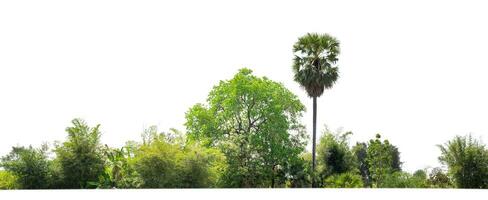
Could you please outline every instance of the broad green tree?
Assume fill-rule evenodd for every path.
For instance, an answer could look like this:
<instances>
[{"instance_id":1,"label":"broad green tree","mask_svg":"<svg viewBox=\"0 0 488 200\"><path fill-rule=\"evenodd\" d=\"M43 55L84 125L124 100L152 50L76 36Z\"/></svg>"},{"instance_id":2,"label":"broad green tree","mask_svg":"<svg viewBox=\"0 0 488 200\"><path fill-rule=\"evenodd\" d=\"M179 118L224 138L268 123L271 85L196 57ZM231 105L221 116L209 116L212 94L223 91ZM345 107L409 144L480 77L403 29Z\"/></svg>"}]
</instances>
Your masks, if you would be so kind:
<instances>
[{"instance_id":1,"label":"broad green tree","mask_svg":"<svg viewBox=\"0 0 488 200\"><path fill-rule=\"evenodd\" d=\"M73 119L71 127L66 128L66 132L68 133L67 141L57 146L55 150L56 155L61 167L63 175L63 186L67 188L86 188L91 186L88 182L97 182L104 171L105 158L103 154L102 147L100 143L100 138L101 134L99 130L100 125L96 125L95 127L89 127L86 122L80 119Z\"/></svg>"},{"instance_id":2,"label":"broad green tree","mask_svg":"<svg viewBox=\"0 0 488 200\"><path fill-rule=\"evenodd\" d=\"M293 163L298 159L306 144L304 128L299 121L305 108L296 96L281 84L264 77L255 77L250 69L241 69L231 80L222 81L210 91L207 101L208 105L198 104L192 107L186 114L186 125L190 140L200 141L211 147L218 147L226 155L228 167L224 175L226 182L225 187L272 187L284 185L288 178L284 175Z\"/></svg>"},{"instance_id":3,"label":"broad green tree","mask_svg":"<svg viewBox=\"0 0 488 200\"><path fill-rule=\"evenodd\" d=\"M34 148L31 146L27 147L13 147L11 152L6 156L2 157L0 165L2 167L11 174L15 176L18 184L17 185L24 189L44 189L49 188L50 179L49 166L49 161L46 152L48 147L44 145L40 148Z\"/></svg>"},{"instance_id":4,"label":"broad green tree","mask_svg":"<svg viewBox=\"0 0 488 200\"><path fill-rule=\"evenodd\" d=\"M461 188L488 188L488 153L484 145L470 135L466 136L457 136L443 145L438 145L441 151L441 155L439 158L440 162L448 166L448 172L453 177L456 187Z\"/></svg>"},{"instance_id":5,"label":"broad green tree","mask_svg":"<svg viewBox=\"0 0 488 200\"><path fill-rule=\"evenodd\" d=\"M316 162L315 156L316 140L317 106L317 98L321 96L325 89L331 88L339 77L338 67L336 65L340 51L339 42L337 39L327 34L308 33L304 36L299 38L297 42L294 44L293 49L295 56L293 63L294 80L300 84L306 91L309 97L313 98L313 123L312 156L312 170L314 174Z\"/></svg>"}]
</instances>

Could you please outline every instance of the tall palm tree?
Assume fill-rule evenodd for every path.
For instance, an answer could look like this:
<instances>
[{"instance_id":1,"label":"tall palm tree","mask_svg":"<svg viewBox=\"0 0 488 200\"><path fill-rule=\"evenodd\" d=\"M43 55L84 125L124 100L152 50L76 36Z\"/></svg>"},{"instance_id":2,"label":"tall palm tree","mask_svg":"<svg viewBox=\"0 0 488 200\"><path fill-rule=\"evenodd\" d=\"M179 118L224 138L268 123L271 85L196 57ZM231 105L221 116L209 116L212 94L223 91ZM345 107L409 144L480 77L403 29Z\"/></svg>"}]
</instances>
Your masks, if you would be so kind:
<instances>
[{"instance_id":1,"label":"tall palm tree","mask_svg":"<svg viewBox=\"0 0 488 200\"><path fill-rule=\"evenodd\" d=\"M313 98L313 136L312 159L312 187L316 187L315 183L316 147L316 127L317 105L317 97L320 97L323 93L325 89L330 89L339 77L338 67L335 65L338 59L338 56L340 52L339 41L335 38L327 34L308 33L304 36L299 38L297 42L294 44L293 49L295 56L293 64L294 80L300 84L306 91L309 97Z\"/></svg>"}]
</instances>

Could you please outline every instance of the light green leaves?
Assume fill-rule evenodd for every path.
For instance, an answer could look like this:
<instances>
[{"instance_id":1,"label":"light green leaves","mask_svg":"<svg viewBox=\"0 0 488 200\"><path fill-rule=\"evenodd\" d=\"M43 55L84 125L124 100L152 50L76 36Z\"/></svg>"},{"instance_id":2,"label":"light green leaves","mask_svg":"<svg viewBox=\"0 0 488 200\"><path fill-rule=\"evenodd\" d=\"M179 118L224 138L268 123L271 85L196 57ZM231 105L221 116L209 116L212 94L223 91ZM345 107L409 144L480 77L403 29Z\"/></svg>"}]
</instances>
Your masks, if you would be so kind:
<instances>
[{"instance_id":1,"label":"light green leaves","mask_svg":"<svg viewBox=\"0 0 488 200\"><path fill-rule=\"evenodd\" d=\"M299 159L298 155L304 150L304 129L299 121L304 109L297 96L292 93L281 84L270 80L265 77L255 77L250 69L241 69L232 79L220 82L209 94L206 105L198 104L191 108L186 115L186 124L190 140L201 140L205 145L218 147L226 155L229 165L225 175L228 187L267 187L279 182L284 185L284 180L277 180L281 173L288 173L282 170L288 169L292 159Z\"/></svg>"}]
</instances>

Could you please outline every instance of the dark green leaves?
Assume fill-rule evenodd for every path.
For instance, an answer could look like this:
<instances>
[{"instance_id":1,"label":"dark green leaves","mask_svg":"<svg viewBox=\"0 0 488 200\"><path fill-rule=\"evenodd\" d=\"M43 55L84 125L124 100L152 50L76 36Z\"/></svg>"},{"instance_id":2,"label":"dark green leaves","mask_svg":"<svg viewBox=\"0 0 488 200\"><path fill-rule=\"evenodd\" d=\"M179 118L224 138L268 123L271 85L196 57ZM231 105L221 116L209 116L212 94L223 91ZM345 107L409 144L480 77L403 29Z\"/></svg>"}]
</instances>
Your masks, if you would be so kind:
<instances>
[{"instance_id":1,"label":"dark green leaves","mask_svg":"<svg viewBox=\"0 0 488 200\"><path fill-rule=\"evenodd\" d=\"M340 49L338 40L327 34L308 33L308 34L298 39L298 40L293 47L293 51L295 55L293 62L294 80L304 87L310 97L317 97L321 96L325 89L331 88L339 77L338 67L335 65L338 60L338 56L340 52Z\"/></svg>"}]
</instances>

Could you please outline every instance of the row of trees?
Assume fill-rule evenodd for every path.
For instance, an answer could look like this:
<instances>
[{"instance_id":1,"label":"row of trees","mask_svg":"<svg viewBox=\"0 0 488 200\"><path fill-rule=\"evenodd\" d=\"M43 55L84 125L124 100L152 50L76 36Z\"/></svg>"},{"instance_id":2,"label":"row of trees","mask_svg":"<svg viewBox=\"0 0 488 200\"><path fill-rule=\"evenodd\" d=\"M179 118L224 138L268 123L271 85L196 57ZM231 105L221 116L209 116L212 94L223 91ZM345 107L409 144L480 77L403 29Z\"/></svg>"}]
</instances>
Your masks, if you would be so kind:
<instances>
[{"instance_id":1,"label":"row of trees","mask_svg":"<svg viewBox=\"0 0 488 200\"><path fill-rule=\"evenodd\" d=\"M145 130L141 142L131 141L119 149L101 145L99 126L90 127L82 120L76 118L66 130L68 137L64 143L56 142L52 151L46 144L39 148L27 147L14 147L9 154L1 158L0 189L22 188L31 189L54 188L170 188L219 187L424 187L488 188L488 154L483 144L469 136L455 138L444 145L439 146L442 152L439 160L449 168L447 173L437 167L431 170L419 170L412 174L401 171L400 151L387 140L382 140L380 134L370 141L350 145L347 138L351 133L333 133L327 128L317 147L316 140L317 99L340 78L337 63L340 50L339 40L327 34L308 34L298 39L293 48L294 55L293 64L294 80L302 86L313 100L313 118L312 153L305 152L307 141L304 125L299 121L306 108L296 96L281 84L262 77L255 77L250 69L242 69L230 80L222 81L211 90L206 103L196 104L186 114L186 134L173 129L162 134L154 127Z\"/></svg>"},{"instance_id":2,"label":"row of trees","mask_svg":"<svg viewBox=\"0 0 488 200\"><path fill-rule=\"evenodd\" d=\"M459 136L439 147L442 151L440 161L448 167L447 173L439 168L428 170L419 170L412 174L402 171L399 149L379 135L368 141L350 145L348 138L352 133L339 131L333 132L326 127L317 147L317 168L313 169L313 155L305 150L308 139L300 120L305 108L296 96L281 84L270 80L265 77L255 77L250 69L241 69L232 79L221 82L212 89L206 103L193 105L186 114L186 134L174 129L166 132L159 132L155 126L144 130L140 141L129 141L121 148L112 148L102 144L100 140L100 125L91 127L81 119L74 119L70 127L66 128L67 136L66 141L38 147L13 147L11 152L0 159L0 189L95 188L185 188L230 187L312 187L363 187L380 188L378 187L459 188L488 188L488 152L484 145L470 136L463 137Z\"/></svg>"}]
</instances>

